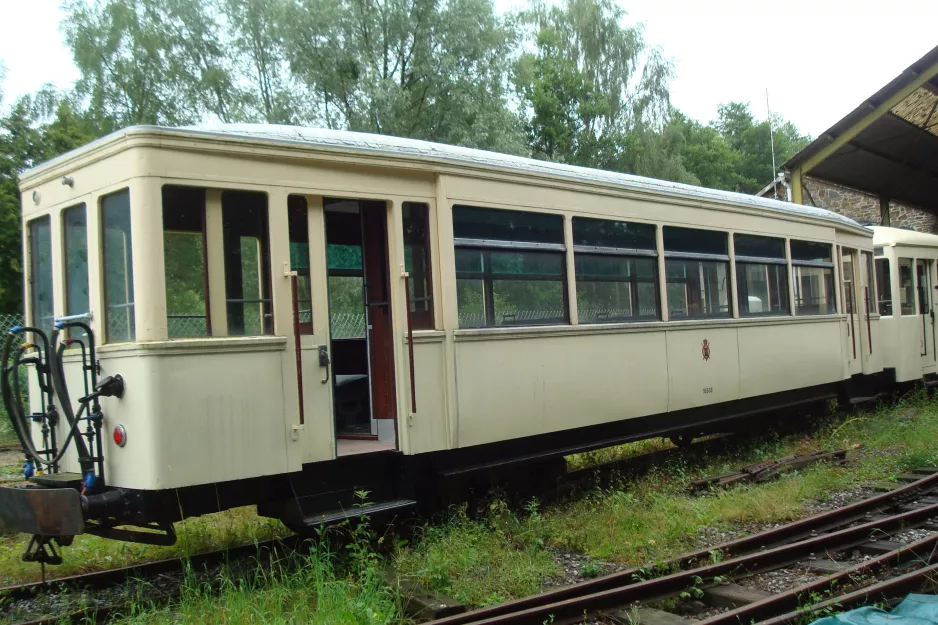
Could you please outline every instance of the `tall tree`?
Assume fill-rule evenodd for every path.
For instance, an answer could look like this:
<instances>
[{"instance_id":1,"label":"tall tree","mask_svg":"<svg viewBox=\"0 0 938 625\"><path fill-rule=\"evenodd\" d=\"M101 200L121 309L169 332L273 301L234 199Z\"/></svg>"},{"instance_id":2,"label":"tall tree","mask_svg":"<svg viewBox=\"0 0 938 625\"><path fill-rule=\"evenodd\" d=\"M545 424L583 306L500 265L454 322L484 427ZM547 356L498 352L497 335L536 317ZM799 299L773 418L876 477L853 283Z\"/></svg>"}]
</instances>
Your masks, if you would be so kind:
<instances>
[{"instance_id":1,"label":"tall tree","mask_svg":"<svg viewBox=\"0 0 938 625\"><path fill-rule=\"evenodd\" d=\"M742 180L737 170L742 159L741 154L730 146L717 129L702 124L678 111L673 111L669 128L682 134L684 143L681 153L684 167L697 178L699 184L706 187L729 190L740 190Z\"/></svg>"},{"instance_id":2,"label":"tall tree","mask_svg":"<svg viewBox=\"0 0 938 625\"><path fill-rule=\"evenodd\" d=\"M658 50L646 44L641 26L623 26L625 12L612 0L567 0L562 6L550 6L539 1L518 16L533 44L517 61L515 80L530 149L536 157L581 165L691 181L696 180L683 168L679 155L680 134L661 135L669 114L669 85L673 68Z\"/></svg>"},{"instance_id":3,"label":"tall tree","mask_svg":"<svg viewBox=\"0 0 938 625\"><path fill-rule=\"evenodd\" d=\"M776 167L780 165L808 144L810 140L809 136L802 135L792 123L774 115L770 126L769 120L756 121L752 114L748 103L731 102L718 108L718 118L713 125L730 147L739 154L739 161L736 167L738 178L736 190L748 193L754 193L774 179L777 173L773 171L773 140Z\"/></svg>"},{"instance_id":4,"label":"tall tree","mask_svg":"<svg viewBox=\"0 0 938 625\"><path fill-rule=\"evenodd\" d=\"M81 75L76 84L76 92L86 99L89 112L104 133L132 124L160 124L179 125L198 121L208 113L224 121L230 120L243 94L233 75L231 51L220 42L219 13L213 1L189 0L95 0L91 3L81 0L72 0L65 6L69 17L62 23L65 37Z\"/></svg>"},{"instance_id":5,"label":"tall tree","mask_svg":"<svg viewBox=\"0 0 938 625\"><path fill-rule=\"evenodd\" d=\"M76 113L73 102L47 87L34 96L25 96L14 102L7 113L0 118L0 313L22 313L22 267L21 206L18 186L20 173L25 170L69 150L84 144L94 138L91 132L91 124L81 115Z\"/></svg>"},{"instance_id":6,"label":"tall tree","mask_svg":"<svg viewBox=\"0 0 938 625\"><path fill-rule=\"evenodd\" d=\"M516 153L524 149L516 118L509 108L507 86L515 32L496 15L491 0L290 0L282 26L286 53L293 71L304 82L320 104L324 122L331 127L417 138Z\"/></svg>"}]
</instances>

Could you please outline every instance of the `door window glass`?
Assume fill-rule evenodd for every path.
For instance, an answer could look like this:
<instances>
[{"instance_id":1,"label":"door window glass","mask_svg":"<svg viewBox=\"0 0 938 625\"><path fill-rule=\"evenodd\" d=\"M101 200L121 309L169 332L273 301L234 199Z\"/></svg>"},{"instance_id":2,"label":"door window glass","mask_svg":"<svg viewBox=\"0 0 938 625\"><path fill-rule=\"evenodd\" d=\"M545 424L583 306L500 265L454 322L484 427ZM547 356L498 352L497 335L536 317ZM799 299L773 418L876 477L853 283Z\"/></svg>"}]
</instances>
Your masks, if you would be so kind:
<instances>
[{"instance_id":1,"label":"door window glass","mask_svg":"<svg viewBox=\"0 0 938 625\"><path fill-rule=\"evenodd\" d=\"M297 273L297 300L300 334L313 334L312 305L310 267L308 216L308 205L305 197L297 195L291 195L288 199L288 216L290 264L291 270Z\"/></svg>"},{"instance_id":2,"label":"door window glass","mask_svg":"<svg viewBox=\"0 0 938 625\"><path fill-rule=\"evenodd\" d=\"M927 269L927 263L923 260L916 260L916 275L918 294L919 314L925 315L929 313L930 309L930 288Z\"/></svg>"},{"instance_id":3,"label":"door window glass","mask_svg":"<svg viewBox=\"0 0 938 625\"><path fill-rule=\"evenodd\" d=\"M916 310L915 305L915 300L913 270L913 263L912 259L906 258L899 258L898 263L900 303L900 313L903 315L914 315Z\"/></svg>"},{"instance_id":4,"label":"door window glass","mask_svg":"<svg viewBox=\"0 0 938 625\"><path fill-rule=\"evenodd\" d=\"M890 261L886 258L879 258L875 260L875 270L878 299L878 310L880 315L885 316L889 316L893 314L891 295Z\"/></svg>"},{"instance_id":5,"label":"door window glass","mask_svg":"<svg viewBox=\"0 0 938 625\"><path fill-rule=\"evenodd\" d=\"M433 302L430 263L429 208L427 204L411 202L404 202L402 207L403 211L403 232L405 259L405 269L409 274L409 302L413 329L433 329Z\"/></svg>"}]
</instances>

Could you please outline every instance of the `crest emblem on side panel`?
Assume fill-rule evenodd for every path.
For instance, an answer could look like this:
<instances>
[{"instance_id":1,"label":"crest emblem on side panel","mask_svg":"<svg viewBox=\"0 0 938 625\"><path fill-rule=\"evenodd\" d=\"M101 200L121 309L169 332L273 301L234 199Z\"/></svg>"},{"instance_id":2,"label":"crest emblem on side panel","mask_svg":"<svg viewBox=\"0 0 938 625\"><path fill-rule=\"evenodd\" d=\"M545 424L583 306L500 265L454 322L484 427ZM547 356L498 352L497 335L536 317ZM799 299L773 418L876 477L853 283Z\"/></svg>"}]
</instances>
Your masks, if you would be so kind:
<instances>
[{"instance_id":1,"label":"crest emblem on side panel","mask_svg":"<svg viewBox=\"0 0 938 625\"><path fill-rule=\"evenodd\" d=\"M709 361L711 354L711 350L709 341L705 338L702 342L702 346L701 350L702 354L703 361Z\"/></svg>"}]
</instances>

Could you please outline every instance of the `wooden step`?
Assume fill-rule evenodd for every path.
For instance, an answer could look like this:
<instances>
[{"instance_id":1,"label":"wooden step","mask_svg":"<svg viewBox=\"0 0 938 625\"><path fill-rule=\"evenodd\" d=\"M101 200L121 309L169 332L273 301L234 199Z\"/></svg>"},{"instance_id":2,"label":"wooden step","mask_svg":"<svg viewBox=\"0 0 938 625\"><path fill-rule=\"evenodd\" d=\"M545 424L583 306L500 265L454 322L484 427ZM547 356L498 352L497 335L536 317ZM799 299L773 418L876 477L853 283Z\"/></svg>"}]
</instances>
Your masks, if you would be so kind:
<instances>
[{"instance_id":1,"label":"wooden step","mask_svg":"<svg viewBox=\"0 0 938 625\"><path fill-rule=\"evenodd\" d=\"M732 609L756 602L771 596L769 592L748 588L735 584L722 584L711 587L705 589L705 594L703 598L704 603L714 607L723 607Z\"/></svg>"},{"instance_id":2,"label":"wooden step","mask_svg":"<svg viewBox=\"0 0 938 625\"><path fill-rule=\"evenodd\" d=\"M318 525L335 523L340 521L393 512L399 512L416 506L417 501L403 499L369 504L363 506L314 514L304 517L303 523L310 528Z\"/></svg>"},{"instance_id":3,"label":"wooden step","mask_svg":"<svg viewBox=\"0 0 938 625\"><path fill-rule=\"evenodd\" d=\"M913 469L913 473L919 474L920 476L924 476L931 475L938 472L938 467L923 467L919 468Z\"/></svg>"}]
</instances>

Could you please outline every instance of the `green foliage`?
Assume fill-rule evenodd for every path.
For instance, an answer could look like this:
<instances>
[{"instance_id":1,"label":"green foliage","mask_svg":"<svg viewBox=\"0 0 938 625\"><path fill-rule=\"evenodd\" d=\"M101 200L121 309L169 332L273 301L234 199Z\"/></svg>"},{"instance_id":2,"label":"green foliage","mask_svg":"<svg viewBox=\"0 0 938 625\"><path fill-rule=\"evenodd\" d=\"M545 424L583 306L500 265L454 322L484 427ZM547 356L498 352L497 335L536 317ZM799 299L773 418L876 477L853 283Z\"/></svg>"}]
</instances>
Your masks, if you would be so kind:
<instances>
[{"instance_id":1,"label":"green foliage","mask_svg":"<svg viewBox=\"0 0 938 625\"><path fill-rule=\"evenodd\" d=\"M17 100L0 119L0 313L21 314L23 309L21 211L17 177L23 171L90 141L94 136L91 125L83 114L79 113L71 98L47 88L32 96L25 96Z\"/></svg>"},{"instance_id":2,"label":"green foliage","mask_svg":"<svg viewBox=\"0 0 938 625\"><path fill-rule=\"evenodd\" d=\"M518 17L531 39L531 50L520 55L515 68L514 80L521 107L521 115L532 155L538 158L603 169L627 172L686 182L697 182L680 161L681 137L664 126L669 114L669 83L673 73L672 65L659 50L650 48L645 43L641 26L622 26L625 12L611 0L567 0L561 7L535 2Z\"/></svg>"},{"instance_id":3,"label":"green foliage","mask_svg":"<svg viewBox=\"0 0 938 625\"><path fill-rule=\"evenodd\" d=\"M672 109L668 94L674 66L661 50L647 45L641 25L624 25L625 13L613 0L565 0L560 6L533 0L522 12L499 17L491 0L417 0L410 2L331 0L68 0L62 29L80 75L72 93L62 94L46 89L13 102L0 115L0 312L22 311L20 212L16 177L23 170L120 128L135 124L185 125L207 120L305 124L417 138L750 193L773 179L768 122L755 119L746 103L731 102L721 107L716 121L706 126ZM779 165L808 141L791 123L773 119L776 160ZM167 288L180 309L198 307L194 277L180 274L181 283ZM534 293L506 299L506 312L528 300L554 296ZM337 295L339 312L354 308L350 290Z\"/></svg>"},{"instance_id":4,"label":"green foliage","mask_svg":"<svg viewBox=\"0 0 938 625\"><path fill-rule=\"evenodd\" d=\"M415 546L398 548L394 564L399 573L472 606L490 605L536 593L546 581L559 572L559 568L544 545L541 516L519 517L500 501L493 501L486 518L482 520L469 519L464 510L456 511L446 524L428 525L423 528Z\"/></svg>"}]
</instances>

